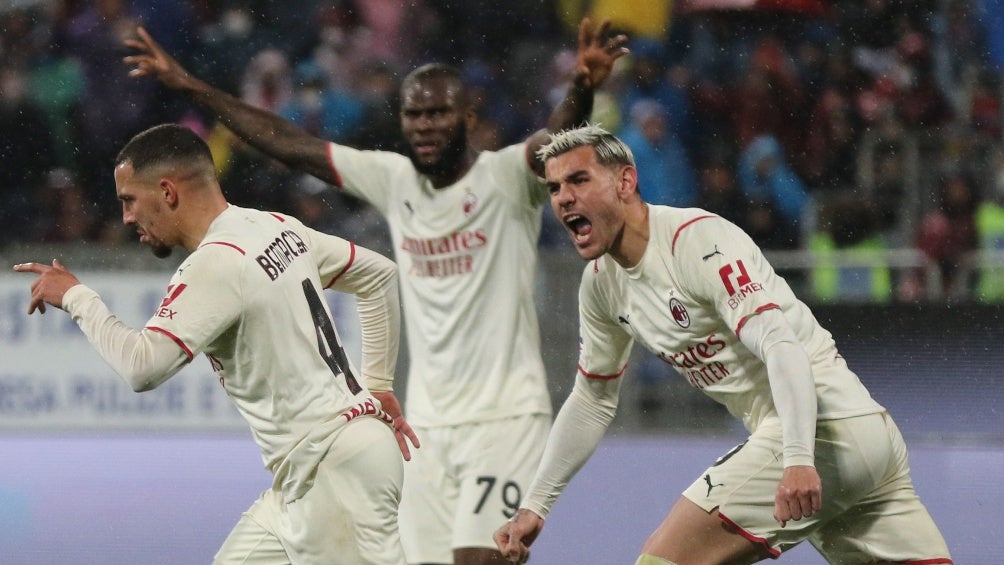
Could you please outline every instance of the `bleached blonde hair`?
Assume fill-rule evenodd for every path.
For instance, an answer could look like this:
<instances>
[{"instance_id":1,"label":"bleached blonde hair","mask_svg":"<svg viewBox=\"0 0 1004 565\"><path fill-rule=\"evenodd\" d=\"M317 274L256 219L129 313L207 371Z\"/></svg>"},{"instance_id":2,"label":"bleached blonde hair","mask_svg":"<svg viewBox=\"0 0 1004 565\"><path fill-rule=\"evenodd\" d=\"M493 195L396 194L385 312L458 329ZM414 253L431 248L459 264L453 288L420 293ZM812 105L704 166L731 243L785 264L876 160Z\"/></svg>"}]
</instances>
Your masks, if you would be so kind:
<instances>
[{"instance_id":1,"label":"bleached blonde hair","mask_svg":"<svg viewBox=\"0 0 1004 565\"><path fill-rule=\"evenodd\" d=\"M549 142L541 147L536 154L541 163L582 146L591 146L594 150L597 162L604 167L615 168L626 165L634 167L635 163L633 155L629 147L618 138L598 125L588 124L581 127L561 131L549 135Z\"/></svg>"}]
</instances>

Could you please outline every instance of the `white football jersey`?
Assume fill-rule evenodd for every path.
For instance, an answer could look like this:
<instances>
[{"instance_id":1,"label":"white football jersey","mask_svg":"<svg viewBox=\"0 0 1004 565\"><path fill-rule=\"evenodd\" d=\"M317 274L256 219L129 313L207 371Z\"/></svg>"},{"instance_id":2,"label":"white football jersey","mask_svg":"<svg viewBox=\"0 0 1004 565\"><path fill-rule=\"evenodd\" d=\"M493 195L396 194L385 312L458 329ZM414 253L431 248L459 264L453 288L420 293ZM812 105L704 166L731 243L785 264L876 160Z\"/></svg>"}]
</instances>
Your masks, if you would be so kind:
<instances>
[{"instance_id":1,"label":"white football jersey","mask_svg":"<svg viewBox=\"0 0 1004 565\"><path fill-rule=\"evenodd\" d=\"M170 336L191 358L204 352L229 396L249 424L265 463L288 501L298 499L310 486L315 467L330 446L333 431L358 415L379 415L379 405L363 384L363 378L344 353L321 292L329 287L350 292L362 289L395 268L389 260L342 239L311 230L289 216L231 206L214 220L199 248L186 258L173 276L164 299L145 328ZM378 378L391 378L395 360L378 358L392 350L396 358L397 328L387 327L387 350L369 350L367 368Z\"/></svg>"},{"instance_id":2,"label":"white football jersey","mask_svg":"<svg viewBox=\"0 0 1004 565\"><path fill-rule=\"evenodd\" d=\"M776 274L754 242L737 226L704 210L649 205L650 238L641 262L630 269L621 268L608 254L587 264L580 288L581 347L579 369L589 378L618 378L623 372L635 339L685 378L687 382L726 406L752 432L765 417L776 416L765 365L738 338L747 319L767 309L780 309L806 352L812 367L818 402L818 420L835 419L883 411L839 355L830 333L820 326L806 305L797 299L785 280Z\"/></svg>"},{"instance_id":3,"label":"white football jersey","mask_svg":"<svg viewBox=\"0 0 1004 565\"><path fill-rule=\"evenodd\" d=\"M540 349L540 333L533 297L537 264L537 244L546 189L528 167L525 144L514 145L495 152L482 152L470 171L453 185L436 190L407 157L391 152L363 151L331 143L328 148L331 161L342 188L374 205L388 221L399 271L409 355L409 372L406 403L407 416L413 425L430 426L452 425L529 414L551 414L551 407Z\"/></svg>"}]
</instances>

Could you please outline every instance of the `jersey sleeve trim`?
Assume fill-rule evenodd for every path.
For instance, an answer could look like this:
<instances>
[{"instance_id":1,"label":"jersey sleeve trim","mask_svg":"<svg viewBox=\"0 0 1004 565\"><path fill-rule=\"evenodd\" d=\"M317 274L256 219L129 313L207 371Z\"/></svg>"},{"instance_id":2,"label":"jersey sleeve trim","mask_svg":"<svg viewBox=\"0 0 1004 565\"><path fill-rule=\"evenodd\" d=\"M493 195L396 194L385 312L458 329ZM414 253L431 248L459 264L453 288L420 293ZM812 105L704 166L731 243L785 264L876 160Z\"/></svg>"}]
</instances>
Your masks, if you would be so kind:
<instances>
[{"instance_id":1,"label":"jersey sleeve trim","mask_svg":"<svg viewBox=\"0 0 1004 565\"><path fill-rule=\"evenodd\" d=\"M349 242L350 250L350 254L349 259L345 267L336 275L332 279L324 288L327 289L331 288L339 278L345 274L350 268L353 264L356 256L356 247L353 242Z\"/></svg>"},{"instance_id":2,"label":"jersey sleeve trim","mask_svg":"<svg viewBox=\"0 0 1004 565\"><path fill-rule=\"evenodd\" d=\"M734 522L719 511L719 517L723 522L732 527L743 537L757 545L761 545L770 555L774 559L780 557L781 553L778 549L771 547L767 540L752 533L746 530Z\"/></svg>"},{"instance_id":3,"label":"jersey sleeve trim","mask_svg":"<svg viewBox=\"0 0 1004 565\"><path fill-rule=\"evenodd\" d=\"M780 310L780 306L774 303L769 303L759 307L752 313L747 315L740 319L735 330L737 337L739 336L746 323L751 317L759 314L767 310L776 309Z\"/></svg>"},{"instance_id":4,"label":"jersey sleeve trim","mask_svg":"<svg viewBox=\"0 0 1004 565\"><path fill-rule=\"evenodd\" d=\"M624 373L626 369L627 365L626 365L617 373L613 375L602 375L598 374L590 373L584 370L581 365L578 365L578 370L584 377L588 379L605 380L614 380L621 377Z\"/></svg>"},{"instance_id":5,"label":"jersey sleeve trim","mask_svg":"<svg viewBox=\"0 0 1004 565\"><path fill-rule=\"evenodd\" d=\"M152 326L148 326L144 329L160 333L166 336L176 343L180 347L190 360L194 359L194 355L189 347L179 338L172 333L162 328Z\"/></svg>"},{"instance_id":6,"label":"jersey sleeve trim","mask_svg":"<svg viewBox=\"0 0 1004 565\"><path fill-rule=\"evenodd\" d=\"M680 234L682 230L694 223L700 220L717 217L715 215L709 214L696 217L684 223L678 228L674 234L672 241L671 248L671 255L675 255L675 245Z\"/></svg>"},{"instance_id":7,"label":"jersey sleeve trim","mask_svg":"<svg viewBox=\"0 0 1004 565\"><path fill-rule=\"evenodd\" d=\"M335 144L330 141L327 146L327 152L328 164L332 172L334 179L334 186L341 188L343 187L343 183L337 168L335 164L333 153L333 148Z\"/></svg>"},{"instance_id":8,"label":"jersey sleeve trim","mask_svg":"<svg viewBox=\"0 0 1004 565\"><path fill-rule=\"evenodd\" d=\"M273 212L269 212L269 214L279 221L280 223L284 223L286 221L285 218L278 214Z\"/></svg>"},{"instance_id":9,"label":"jersey sleeve trim","mask_svg":"<svg viewBox=\"0 0 1004 565\"><path fill-rule=\"evenodd\" d=\"M242 255L246 255L246 253L243 249L236 245L232 243L221 241L210 241L203 244L199 246L201 248L210 245L219 245L229 247L234 249Z\"/></svg>"}]
</instances>

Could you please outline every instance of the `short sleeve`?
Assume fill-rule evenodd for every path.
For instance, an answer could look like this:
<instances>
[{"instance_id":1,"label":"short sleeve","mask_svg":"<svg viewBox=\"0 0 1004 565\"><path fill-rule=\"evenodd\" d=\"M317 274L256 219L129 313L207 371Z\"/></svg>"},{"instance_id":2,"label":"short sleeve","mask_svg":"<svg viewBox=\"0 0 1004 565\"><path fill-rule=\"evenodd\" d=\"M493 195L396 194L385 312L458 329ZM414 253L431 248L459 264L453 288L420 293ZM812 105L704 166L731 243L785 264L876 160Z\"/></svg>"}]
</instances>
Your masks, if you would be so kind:
<instances>
[{"instance_id":1,"label":"short sleeve","mask_svg":"<svg viewBox=\"0 0 1004 565\"><path fill-rule=\"evenodd\" d=\"M329 160L338 182L338 186L350 194L368 202L385 216L391 200L391 193L395 188L395 175L416 175L408 157L394 153L383 151L371 151L361 150L329 142L328 147Z\"/></svg>"},{"instance_id":2,"label":"short sleeve","mask_svg":"<svg viewBox=\"0 0 1004 565\"><path fill-rule=\"evenodd\" d=\"M519 206L536 210L543 206L548 196L545 183L532 170L528 160L526 143L519 143L504 148L498 151L494 157L497 163L495 170L499 178L499 186L515 188L511 194L517 198Z\"/></svg>"}]
</instances>

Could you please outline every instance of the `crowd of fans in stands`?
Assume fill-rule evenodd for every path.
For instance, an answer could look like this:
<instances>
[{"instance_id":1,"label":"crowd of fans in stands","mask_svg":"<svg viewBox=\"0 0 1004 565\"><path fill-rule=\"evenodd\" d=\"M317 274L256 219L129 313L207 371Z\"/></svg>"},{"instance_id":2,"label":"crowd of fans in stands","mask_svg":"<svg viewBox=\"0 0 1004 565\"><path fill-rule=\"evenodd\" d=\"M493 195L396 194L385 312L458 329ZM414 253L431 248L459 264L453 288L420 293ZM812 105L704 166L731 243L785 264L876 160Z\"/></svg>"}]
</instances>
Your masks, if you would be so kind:
<instances>
[{"instance_id":1,"label":"crowd of fans in stands","mask_svg":"<svg viewBox=\"0 0 1004 565\"><path fill-rule=\"evenodd\" d=\"M613 10L615 26L631 36L631 54L598 97L592 120L622 136L636 154L643 197L652 203L703 207L738 223L765 249L818 251L918 248L937 264L946 297L1004 300L1004 275L977 277L964 260L973 250L1004 251L1004 122L1001 60L994 53L983 2L960 0L850 0L837 3L828 15L746 11L688 11L665 0L640 3L632 10ZM295 174L237 141L227 130L152 81L128 78L122 41L141 23L192 72L253 104L277 112L322 137L363 148L401 149L395 98L399 80L415 65L437 59L460 66L473 90L480 120L470 139L484 149L516 142L543 124L552 104L561 98L574 60L572 35L583 10L603 19L605 2L521 0L491 3L432 0L349 0L293 2L258 0L54 0L9 2L0 15L0 243L17 242L123 242L134 237L121 228L110 168L116 150L133 134L158 122L187 123L209 139L230 202L291 212L319 228L359 239L380 250L385 243L382 221L362 205L312 179ZM919 299L927 292L922 277L904 273L871 279L863 293L873 299ZM560 245L564 238L547 214L541 245ZM839 291L840 273L816 286L817 295Z\"/></svg>"}]
</instances>

